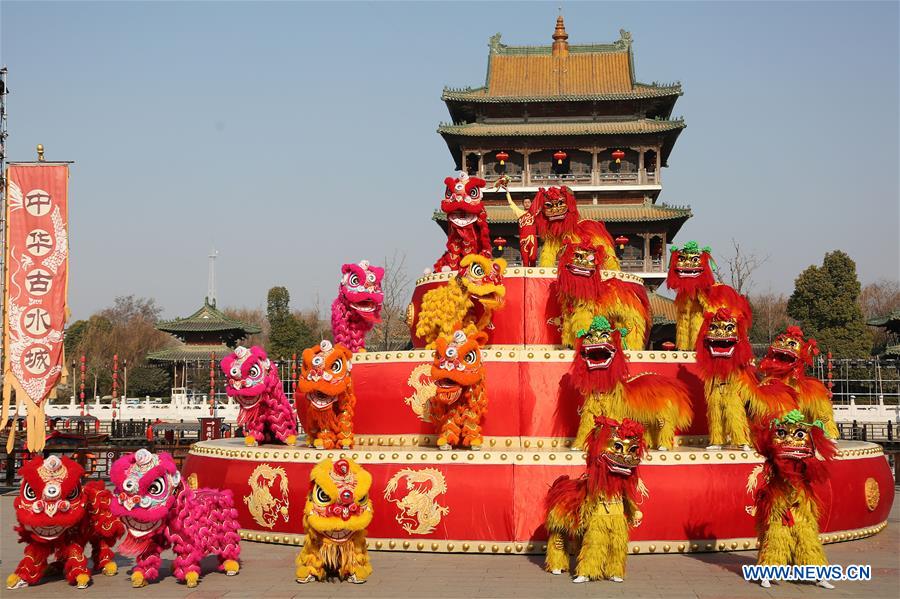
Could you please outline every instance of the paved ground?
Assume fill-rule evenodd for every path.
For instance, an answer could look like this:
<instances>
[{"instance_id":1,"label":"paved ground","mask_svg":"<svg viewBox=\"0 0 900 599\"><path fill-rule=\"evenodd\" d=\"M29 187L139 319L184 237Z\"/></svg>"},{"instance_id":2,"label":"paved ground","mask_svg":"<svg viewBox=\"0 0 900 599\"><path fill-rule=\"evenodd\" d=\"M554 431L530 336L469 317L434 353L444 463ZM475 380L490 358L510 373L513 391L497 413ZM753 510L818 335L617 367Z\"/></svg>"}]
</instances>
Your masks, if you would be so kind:
<instances>
[{"instance_id":1,"label":"paved ground","mask_svg":"<svg viewBox=\"0 0 900 599\"><path fill-rule=\"evenodd\" d=\"M896 599L900 590L900 497L896 496L888 527L881 533L869 539L826 546L826 551L833 564L872 564L873 580L869 582L836 582L837 589L829 591L806 584L781 583L767 590L742 580L741 565L755 563L756 552L743 552L685 555L645 555L629 557L628 577L624 583L596 582L579 585L570 584L568 576L553 576L540 569L540 556L424 555L402 553L372 552L374 574L367 584L313 583L301 586L293 581L295 547L246 542L243 547L241 575L232 578L213 572L205 576L196 590L189 590L172 579L167 558L162 569L163 580L142 590L131 590L126 572L132 563L127 559L119 559L120 575L110 578L98 576L86 591L75 591L58 576L36 587L14 591L0 590L2 597L93 597L214 598L263 597L271 599L294 597L517 597L580 597L677 598L856 597ZM12 495L0 496L0 569L3 581L21 558L21 546L17 545L13 533ZM214 566L207 560L204 572Z\"/></svg>"}]
</instances>

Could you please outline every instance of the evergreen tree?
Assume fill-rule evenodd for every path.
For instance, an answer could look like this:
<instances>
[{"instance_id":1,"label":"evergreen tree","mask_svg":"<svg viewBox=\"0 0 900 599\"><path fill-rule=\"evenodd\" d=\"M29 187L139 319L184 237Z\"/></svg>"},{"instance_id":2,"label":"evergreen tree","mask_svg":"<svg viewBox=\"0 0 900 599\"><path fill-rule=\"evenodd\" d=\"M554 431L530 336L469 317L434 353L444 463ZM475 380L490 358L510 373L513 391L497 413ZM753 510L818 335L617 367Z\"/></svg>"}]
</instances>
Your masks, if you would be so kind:
<instances>
[{"instance_id":1,"label":"evergreen tree","mask_svg":"<svg viewBox=\"0 0 900 599\"><path fill-rule=\"evenodd\" d=\"M306 322L292 314L289 307L290 297L288 290L284 287L272 287L268 292L267 303L267 318L269 322L270 330L267 348L267 352L272 360L290 359L293 353L298 354L315 343L309 326Z\"/></svg>"},{"instance_id":2,"label":"evergreen tree","mask_svg":"<svg viewBox=\"0 0 900 599\"><path fill-rule=\"evenodd\" d=\"M795 289L788 302L787 308L789 316L798 321L806 334L817 339L823 351L830 351L837 358L860 358L870 355L872 348L872 333L866 325L859 302L861 286L857 277L855 263L844 251L836 250L826 254L821 267L813 265L802 272L795 281Z\"/></svg>"}]
</instances>

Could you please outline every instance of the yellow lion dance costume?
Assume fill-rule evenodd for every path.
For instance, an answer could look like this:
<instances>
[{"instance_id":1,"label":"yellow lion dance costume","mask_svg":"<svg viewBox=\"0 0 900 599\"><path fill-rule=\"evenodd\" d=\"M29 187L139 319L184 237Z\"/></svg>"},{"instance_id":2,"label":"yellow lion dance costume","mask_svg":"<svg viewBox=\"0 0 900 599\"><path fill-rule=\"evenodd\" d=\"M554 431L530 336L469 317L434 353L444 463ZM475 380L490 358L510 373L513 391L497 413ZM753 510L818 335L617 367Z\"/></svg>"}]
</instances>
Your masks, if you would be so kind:
<instances>
[{"instance_id":1,"label":"yellow lion dance costume","mask_svg":"<svg viewBox=\"0 0 900 599\"><path fill-rule=\"evenodd\" d=\"M460 269L456 277L443 286L433 289L424 294L421 304L421 309L415 331L416 336L424 340L427 348L433 349L437 338L441 336L450 337L461 323L466 334L470 334L487 329L491 322L493 312L503 307L505 295L503 277L507 264L503 258L491 259L475 254L468 254L460 261Z\"/></svg>"},{"instance_id":2,"label":"yellow lion dance costume","mask_svg":"<svg viewBox=\"0 0 900 599\"><path fill-rule=\"evenodd\" d=\"M353 583L364 583L373 572L366 546L366 529L373 519L373 508L369 496L372 479L371 474L351 460L343 459L334 462L326 458L312 469L310 477L310 491L304 510L303 522L306 538L301 551L296 559L296 578L298 583L306 583L314 580L323 581L329 576L335 576Z\"/></svg>"},{"instance_id":3,"label":"yellow lion dance costume","mask_svg":"<svg viewBox=\"0 0 900 599\"><path fill-rule=\"evenodd\" d=\"M544 568L556 575L569 570L570 561L567 546L569 539L580 539L581 543L576 562L574 584L603 578L622 583L625 573L629 525L635 527L641 523L642 515L637 506L640 483L637 470L645 450L643 438L644 432L641 423L626 419L621 422L604 417L598 417L587 446L587 463L586 474L576 479L563 475L554 482L546 498L547 516L545 525L549 534Z\"/></svg>"}]
</instances>

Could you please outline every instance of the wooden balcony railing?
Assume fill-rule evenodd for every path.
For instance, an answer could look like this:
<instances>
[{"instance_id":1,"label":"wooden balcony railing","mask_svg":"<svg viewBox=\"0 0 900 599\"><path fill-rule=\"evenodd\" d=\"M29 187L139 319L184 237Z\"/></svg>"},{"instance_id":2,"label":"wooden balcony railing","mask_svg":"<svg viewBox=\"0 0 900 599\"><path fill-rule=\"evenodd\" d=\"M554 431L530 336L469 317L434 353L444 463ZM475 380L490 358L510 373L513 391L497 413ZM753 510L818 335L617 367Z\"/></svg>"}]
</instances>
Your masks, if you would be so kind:
<instances>
[{"instance_id":1,"label":"wooden balcony railing","mask_svg":"<svg viewBox=\"0 0 900 599\"><path fill-rule=\"evenodd\" d=\"M665 272L665 267L662 258L652 258L648 259L642 258L620 258L620 266L623 271L628 272L649 272L660 273Z\"/></svg>"},{"instance_id":2,"label":"wooden balcony railing","mask_svg":"<svg viewBox=\"0 0 900 599\"><path fill-rule=\"evenodd\" d=\"M531 186L569 184L570 185L631 185L658 184L658 179L655 172L635 172L619 173L609 172L593 173L589 171L564 173L558 174L552 172L548 173L537 170L533 170L527 178L522 172L505 174L512 183ZM488 172L481 175L486 181L492 182L504 175L494 172Z\"/></svg>"}]
</instances>

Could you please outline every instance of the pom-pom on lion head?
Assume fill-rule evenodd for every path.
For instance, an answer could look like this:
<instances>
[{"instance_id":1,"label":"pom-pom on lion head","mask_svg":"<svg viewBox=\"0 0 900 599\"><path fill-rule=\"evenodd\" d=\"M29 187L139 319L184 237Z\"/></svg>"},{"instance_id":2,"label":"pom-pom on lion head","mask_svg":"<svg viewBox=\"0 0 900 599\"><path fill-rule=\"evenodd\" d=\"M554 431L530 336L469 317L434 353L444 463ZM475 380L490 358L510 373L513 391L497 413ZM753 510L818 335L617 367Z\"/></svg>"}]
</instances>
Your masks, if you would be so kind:
<instances>
[{"instance_id":1,"label":"pom-pom on lion head","mask_svg":"<svg viewBox=\"0 0 900 599\"><path fill-rule=\"evenodd\" d=\"M431 370L431 377L436 386L435 400L448 405L457 401L465 391L483 383L485 378L481 349L487 342L487 333L479 332L469 336L462 330L457 330L450 338L438 337L435 343L434 359Z\"/></svg>"},{"instance_id":2,"label":"pom-pom on lion head","mask_svg":"<svg viewBox=\"0 0 900 599\"><path fill-rule=\"evenodd\" d=\"M384 297L382 287L382 281L384 274L383 268L370 265L368 261L364 260L356 264L351 263L342 265L342 276L339 293L348 307L360 318L373 323L381 322L381 313Z\"/></svg>"},{"instance_id":3,"label":"pom-pom on lion head","mask_svg":"<svg viewBox=\"0 0 900 599\"><path fill-rule=\"evenodd\" d=\"M803 374L806 366L812 366L814 358L820 353L815 339L805 339L802 329L797 326L790 326L785 332L778 335L769 347L766 355L760 364L760 370L767 376L781 377L790 375L799 376Z\"/></svg>"},{"instance_id":4,"label":"pom-pom on lion head","mask_svg":"<svg viewBox=\"0 0 900 599\"><path fill-rule=\"evenodd\" d=\"M674 245L670 248L671 254L666 284L671 290L685 291L689 293L695 292L700 289L706 289L714 285L715 281L713 270L714 262L711 257L711 249L707 246L701 248L696 241L688 241L680 249Z\"/></svg>"},{"instance_id":5,"label":"pom-pom on lion head","mask_svg":"<svg viewBox=\"0 0 900 599\"><path fill-rule=\"evenodd\" d=\"M126 528L127 536L119 550L126 555L137 555L146 547L154 533L160 530L165 524L169 513L173 508L177 495L183 487L181 476L171 455L165 452L155 454L145 449L141 449L136 452L124 455L115 461L110 469L110 479L114 486L114 499L110 510L121 519Z\"/></svg>"},{"instance_id":6,"label":"pom-pom on lion head","mask_svg":"<svg viewBox=\"0 0 900 599\"><path fill-rule=\"evenodd\" d=\"M508 263L502 258L491 259L477 254L468 254L462 258L457 278L466 293L473 299L489 309L494 310L501 308L505 300L505 288L503 277Z\"/></svg>"},{"instance_id":7,"label":"pom-pom on lion head","mask_svg":"<svg viewBox=\"0 0 900 599\"><path fill-rule=\"evenodd\" d=\"M244 409L250 409L256 406L265 392L269 392L279 381L277 373L273 368L263 347L254 346L249 349L239 345L232 353L221 360L221 368L226 376L226 391L229 396L234 398Z\"/></svg>"},{"instance_id":8,"label":"pom-pom on lion head","mask_svg":"<svg viewBox=\"0 0 900 599\"><path fill-rule=\"evenodd\" d=\"M340 344L334 345L329 340L324 340L318 344L303 351L301 370L298 381L298 389L305 394L310 408L317 410L323 410L330 409L340 396L346 392L351 383L352 354L347 348Z\"/></svg>"},{"instance_id":9,"label":"pom-pom on lion head","mask_svg":"<svg viewBox=\"0 0 900 599\"><path fill-rule=\"evenodd\" d=\"M340 459L334 462L330 459L325 459L313 468L310 475L310 490L304 510L304 524L307 534L313 531L322 536L323 541L338 544L348 541L354 532L364 530L371 522L374 512L369 496L372 479L372 475L350 459Z\"/></svg>"},{"instance_id":10,"label":"pom-pom on lion head","mask_svg":"<svg viewBox=\"0 0 900 599\"><path fill-rule=\"evenodd\" d=\"M45 459L38 456L24 462L19 471L21 481L19 493L13 502L17 520L26 534L35 542L52 542L80 523L85 516L86 499L81 484L84 471L77 463L66 457L51 455Z\"/></svg>"},{"instance_id":11,"label":"pom-pom on lion head","mask_svg":"<svg viewBox=\"0 0 900 599\"><path fill-rule=\"evenodd\" d=\"M837 452L836 444L828 438L824 430L824 424L819 420L811 421L799 410L794 409L781 417L773 419L768 426L754 427L754 441L757 450L778 475L788 479L794 484L819 481L827 478L825 464L833 460Z\"/></svg>"}]
</instances>

